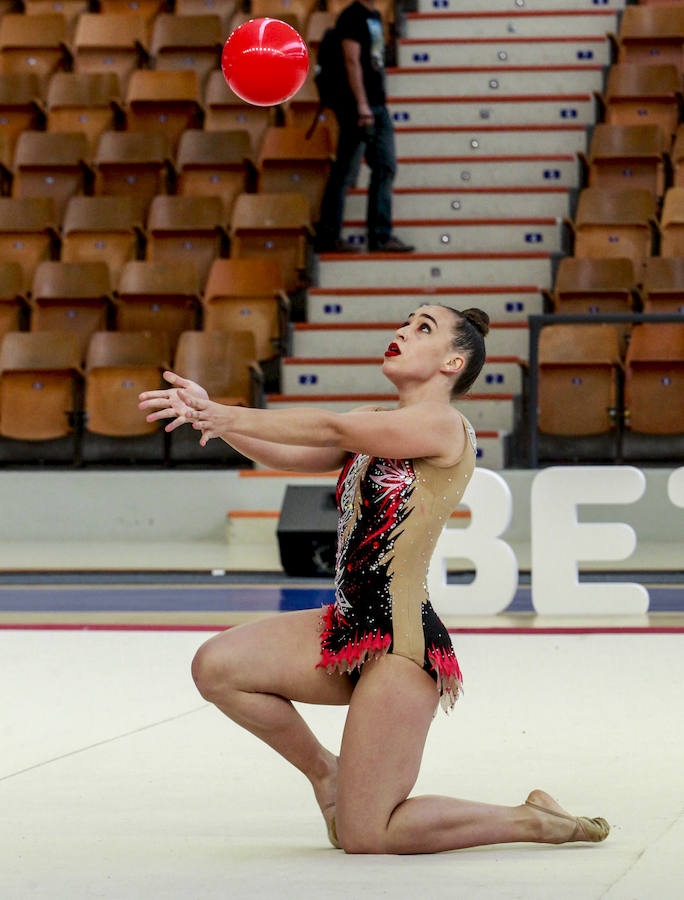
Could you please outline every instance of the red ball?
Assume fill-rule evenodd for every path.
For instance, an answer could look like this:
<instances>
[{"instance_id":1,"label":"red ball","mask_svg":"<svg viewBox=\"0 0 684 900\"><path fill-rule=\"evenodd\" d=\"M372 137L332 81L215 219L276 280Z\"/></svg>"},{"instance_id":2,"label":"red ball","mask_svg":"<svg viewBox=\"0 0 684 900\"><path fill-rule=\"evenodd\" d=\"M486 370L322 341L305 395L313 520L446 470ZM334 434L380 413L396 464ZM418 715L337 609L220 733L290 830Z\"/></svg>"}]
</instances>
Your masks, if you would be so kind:
<instances>
[{"instance_id":1,"label":"red ball","mask_svg":"<svg viewBox=\"0 0 684 900\"><path fill-rule=\"evenodd\" d=\"M221 63L224 76L232 91L251 105L269 106L281 103L292 97L302 85L306 77L309 64L308 50L304 41L295 28L280 20L271 18L259 18L242 23L229 37L223 49Z\"/></svg>"}]
</instances>

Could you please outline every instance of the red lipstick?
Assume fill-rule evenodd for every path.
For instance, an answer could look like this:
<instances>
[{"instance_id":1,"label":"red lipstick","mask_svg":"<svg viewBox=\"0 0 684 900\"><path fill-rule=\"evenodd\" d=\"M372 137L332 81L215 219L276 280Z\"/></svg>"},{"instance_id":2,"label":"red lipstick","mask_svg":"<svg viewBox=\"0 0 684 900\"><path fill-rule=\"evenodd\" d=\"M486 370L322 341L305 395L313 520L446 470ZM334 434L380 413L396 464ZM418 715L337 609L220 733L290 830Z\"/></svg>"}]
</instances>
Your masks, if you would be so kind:
<instances>
[{"instance_id":1,"label":"red lipstick","mask_svg":"<svg viewBox=\"0 0 684 900\"><path fill-rule=\"evenodd\" d=\"M398 346L395 342L391 342L384 354L386 358L398 355L400 355L400 350Z\"/></svg>"}]
</instances>

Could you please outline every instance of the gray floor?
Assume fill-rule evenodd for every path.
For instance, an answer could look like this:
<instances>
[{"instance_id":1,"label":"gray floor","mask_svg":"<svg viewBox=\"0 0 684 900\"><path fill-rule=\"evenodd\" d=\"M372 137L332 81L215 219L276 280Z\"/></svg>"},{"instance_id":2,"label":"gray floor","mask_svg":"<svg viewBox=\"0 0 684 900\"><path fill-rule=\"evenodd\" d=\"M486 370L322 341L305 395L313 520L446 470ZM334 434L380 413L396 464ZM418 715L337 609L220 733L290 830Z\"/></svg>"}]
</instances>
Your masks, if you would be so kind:
<instances>
[{"instance_id":1,"label":"gray floor","mask_svg":"<svg viewBox=\"0 0 684 900\"><path fill-rule=\"evenodd\" d=\"M517 805L532 787L544 787L575 813L606 816L614 828L606 844L551 847L519 844L417 857L351 857L330 848L308 783L270 750L201 701L189 678L188 661L207 633L170 632L0 631L2 738L0 746L0 896L10 898L281 898L351 898L363 896L618 900L679 899L684 868L684 770L681 759L684 664L680 635L653 634L587 635L456 635L454 639L466 679L466 692L451 716L435 718L417 790ZM338 748L345 710L307 707L302 712L330 747Z\"/></svg>"}]
</instances>

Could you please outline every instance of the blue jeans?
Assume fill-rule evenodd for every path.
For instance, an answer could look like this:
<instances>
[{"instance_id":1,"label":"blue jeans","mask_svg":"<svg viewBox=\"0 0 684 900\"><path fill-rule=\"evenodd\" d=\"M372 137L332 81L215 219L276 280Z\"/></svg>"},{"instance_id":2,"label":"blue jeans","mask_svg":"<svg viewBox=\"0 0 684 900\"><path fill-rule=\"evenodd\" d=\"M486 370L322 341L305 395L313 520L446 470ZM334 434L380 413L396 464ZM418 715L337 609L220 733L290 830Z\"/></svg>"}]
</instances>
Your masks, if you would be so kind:
<instances>
[{"instance_id":1,"label":"blue jeans","mask_svg":"<svg viewBox=\"0 0 684 900\"><path fill-rule=\"evenodd\" d=\"M396 169L396 160L393 125L386 106L372 107L374 125L368 130L359 128L356 110L336 113L340 128L336 158L332 165L322 201L318 235L318 243L321 250L332 249L341 232L343 219L345 195L353 179L359 152L363 144L363 155L371 171L368 192L366 219L369 249L373 250L387 241L392 232L392 187Z\"/></svg>"}]
</instances>

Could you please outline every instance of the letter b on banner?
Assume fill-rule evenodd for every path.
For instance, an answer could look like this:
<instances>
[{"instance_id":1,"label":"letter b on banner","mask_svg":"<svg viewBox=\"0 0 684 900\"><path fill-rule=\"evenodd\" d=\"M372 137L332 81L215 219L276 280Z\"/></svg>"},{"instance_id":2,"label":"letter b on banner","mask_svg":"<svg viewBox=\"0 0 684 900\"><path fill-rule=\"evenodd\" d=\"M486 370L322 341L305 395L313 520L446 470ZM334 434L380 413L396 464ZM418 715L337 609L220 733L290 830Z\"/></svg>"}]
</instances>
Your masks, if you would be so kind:
<instances>
[{"instance_id":1,"label":"letter b on banner","mask_svg":"<svg viewBox=\"0 0 684 900\"><path fill-rule=\"evenodd\" d=\"M471 511L471 524L465 529L444 529L437 542L428 573L428 587L433 608L440 615L491 615L501 612L510 604L516 592L518 581L518 569L517 560L511 547L499 537L509 526L512 513L512 499L509 487L501 476L487 469L475 469L465 500ZM472 584L447 585L447 558L467 558L474 563L476 574Z\"/></svg>"}]
</instances>

